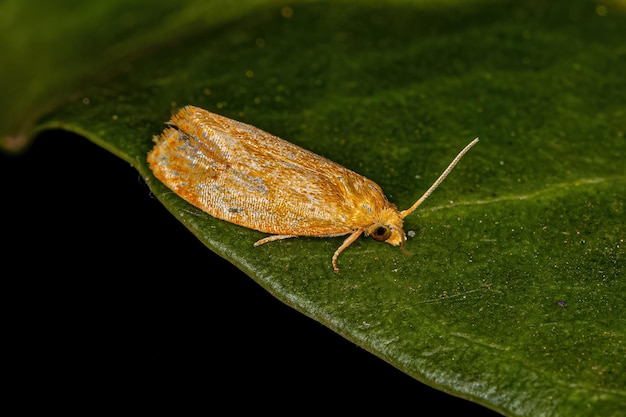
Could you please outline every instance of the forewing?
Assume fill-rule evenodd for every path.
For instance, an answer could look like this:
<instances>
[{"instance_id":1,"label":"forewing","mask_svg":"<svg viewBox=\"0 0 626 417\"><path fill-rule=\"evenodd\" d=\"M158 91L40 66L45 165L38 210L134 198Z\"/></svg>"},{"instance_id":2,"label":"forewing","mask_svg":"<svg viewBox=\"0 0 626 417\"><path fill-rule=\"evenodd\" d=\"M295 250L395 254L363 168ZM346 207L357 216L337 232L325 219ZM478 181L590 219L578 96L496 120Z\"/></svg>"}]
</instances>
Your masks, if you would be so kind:
<instances>
[{"instance_id":1,"label":"forewing","mask_svg":"<svg viewBox=\"0 0 626 417\"><path fill-rule=\"evenodd\" d=\"M163 132L149 156L149 161L155 176L187 201L215 217L237 224L271 234L318 236L345 234L372 223L371 214L385 199L381 189L372 181L329 160L249 125L225 118L198 108L186 107L173 117L170 127Z\"/></svg>"}]
</instances>

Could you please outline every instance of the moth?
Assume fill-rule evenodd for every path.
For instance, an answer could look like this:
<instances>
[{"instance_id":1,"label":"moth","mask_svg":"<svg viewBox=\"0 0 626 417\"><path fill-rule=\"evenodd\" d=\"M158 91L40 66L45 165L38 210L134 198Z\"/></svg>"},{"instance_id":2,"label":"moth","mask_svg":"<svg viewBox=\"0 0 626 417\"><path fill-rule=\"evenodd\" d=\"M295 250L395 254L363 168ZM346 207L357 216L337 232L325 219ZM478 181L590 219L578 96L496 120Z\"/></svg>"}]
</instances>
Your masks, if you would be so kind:
<instances>
[{"instance_id":1,"label":"moth","mask_svg":"<svg viewBox=\"0 0 626 417\"><path fill-rule=\"evenodd\" d=\"M334 272L340 271L337 262L339 255L361 235L370 236L375 239L404 249L406 239L402 221L420 206L441 183L463 156L478 142L478 137L469 143L454 159L428 190L409 208L401 211L387 199L380 186L369 179L330 160L250 125L224 117L194 106L186 106L173 115L166 129L155 140L156 144L148 155L148 163L156 178L185 200L205 212L217 218L271 235L257 241L254 246L278 240L302 236L327 237L348 236L333 254L331 261Z\"/></svg>"}]
</instances>

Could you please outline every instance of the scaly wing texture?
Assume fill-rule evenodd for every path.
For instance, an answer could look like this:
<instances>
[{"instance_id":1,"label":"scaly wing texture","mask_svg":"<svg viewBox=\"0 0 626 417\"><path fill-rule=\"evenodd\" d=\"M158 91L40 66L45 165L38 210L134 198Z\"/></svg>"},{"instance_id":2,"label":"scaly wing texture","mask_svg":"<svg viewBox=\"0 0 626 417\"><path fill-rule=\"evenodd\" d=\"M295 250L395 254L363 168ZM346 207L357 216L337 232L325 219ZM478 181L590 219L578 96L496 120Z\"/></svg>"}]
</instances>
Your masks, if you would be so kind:
<instances>
[{"instance_id":1,"label":"scaly wing texture","mask_svg":"<svg viewBox=\"0 0 626 417\"><path fill-rule=\"evenodd\" d=\"M159 138L148 159L155 176L185 200L215 217L249 228L272 234L307 236L320 236L345 234L374 223L372 213L377 213L388 203L380 187L370 180L340 165L252 126L226 118L192 106L187 106L174 115L170 123L173 127L167 128Z\"/></svg>"}]
</instances>

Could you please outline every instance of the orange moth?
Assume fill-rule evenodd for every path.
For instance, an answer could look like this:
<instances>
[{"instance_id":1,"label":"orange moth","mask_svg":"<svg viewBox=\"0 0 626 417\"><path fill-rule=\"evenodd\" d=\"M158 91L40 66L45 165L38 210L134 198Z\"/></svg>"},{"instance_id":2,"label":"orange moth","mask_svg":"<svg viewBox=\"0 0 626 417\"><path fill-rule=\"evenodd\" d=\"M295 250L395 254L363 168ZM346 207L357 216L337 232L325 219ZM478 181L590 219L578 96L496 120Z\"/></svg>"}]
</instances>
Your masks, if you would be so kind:
<instances>
[{"instance_id":1,"label":"orange moth","mask_svg":"<svg viewBox=\"0 0 626 417\"><path fill-rule=\"evenodd\" d=\"M417 208L439 185L468 150L477 142L477 137L461 151L429 189L408 209L401 211L386 198L380 186L363 176L325 158L247 124L223 117L197 107L187 106L174 115L161 135L155 138L156 145L148 156L149 165L156 177L183 199L214 217L248 228L272 234L256 242L254 246L277 240L301 236L330 237L349 235L331 257L334 271L338 272L337 257L362 234L404 248L406 238L402 221Z\"/></svg>"}]
</instances>

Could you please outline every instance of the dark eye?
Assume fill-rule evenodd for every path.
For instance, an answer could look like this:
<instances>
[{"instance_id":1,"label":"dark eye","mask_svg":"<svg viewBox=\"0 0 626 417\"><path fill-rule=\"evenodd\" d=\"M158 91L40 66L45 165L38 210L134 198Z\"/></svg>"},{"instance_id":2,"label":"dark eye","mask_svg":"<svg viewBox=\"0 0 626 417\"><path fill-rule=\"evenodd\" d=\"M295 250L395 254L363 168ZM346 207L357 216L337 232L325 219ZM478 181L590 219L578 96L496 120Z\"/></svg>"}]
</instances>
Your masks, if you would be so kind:
<instances>
[{"instance_id":1,"label":"dark eye","mask_svg":"<svg viewBox=\"0 0 626 417\"><path fill-rule=\"evenodd\" d=\"M375 229L374 230L372 234L371 233L372 238L378 241L385 241L389 238L391 234L391 230L387 227L383 226L379 226Z\"/></svg>"}]
</instances>

